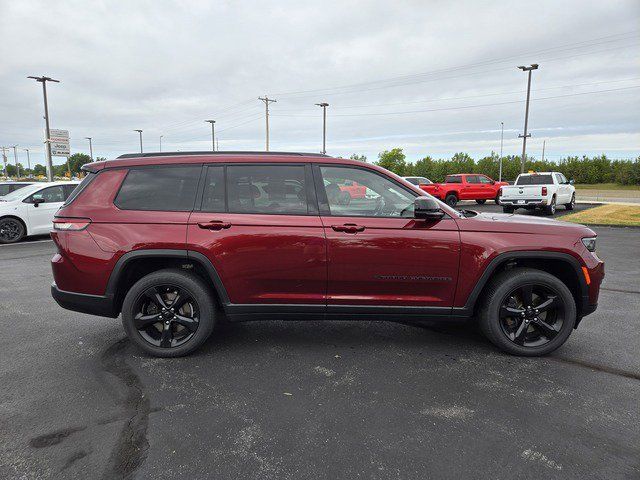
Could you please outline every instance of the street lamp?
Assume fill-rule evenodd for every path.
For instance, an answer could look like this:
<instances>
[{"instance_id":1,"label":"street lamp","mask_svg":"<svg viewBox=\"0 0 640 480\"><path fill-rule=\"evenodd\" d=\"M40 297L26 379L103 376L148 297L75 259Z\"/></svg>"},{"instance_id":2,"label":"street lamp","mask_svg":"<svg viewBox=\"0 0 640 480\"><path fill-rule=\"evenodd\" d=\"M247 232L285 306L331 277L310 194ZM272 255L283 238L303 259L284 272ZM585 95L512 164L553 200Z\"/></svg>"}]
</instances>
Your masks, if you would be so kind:
<instances>
[{"instance_id":1,"label":"street lamp","mask_svg":"<svg viewBox=\"0 0 640 480\"><path fill-rule=\"evenodd\" d=\"M28 148L26 148L22 150L25 150L27 154L27 156L28 170L30 171L31 170L30 163L30 153Z\"/></svg>"},{"instance_id":2,"label":"street lamp","mask_svg":"<svg viewBox=\"0 0 640 480\"><path fill-rule=\"evenodd\" d=\"M139 133L140 149L140 153L143 153L142 133L144 131L140 129L137 129L133 130Z\"/></svg>"},{"instance_id":3,"label":"street lamp","mask_svg":"<svg viewBox=\"0 0 640 480\"><path fill-rule=\"evenodd\" d=\"M91 161L93 162L92 144L92 137L85 137L89 142L90 153Z\"/></svg>"},{"instance_id":4,"label":"street lamp","mask_svg":"<svg viewBox=\"0 0 640 480\"><path fill-rule=\"evenodd\" d=\"M526 101L525 117L524 130L524 134L518 136L523 139L523 143L521 163L521 173L524 173L525 166L526 152L526 138L532 136L528 132L528 120L529 110L530 92L532 71L538 69L539 65L537 64L531 64L529 67L523 66L516 67L524 72L528 72L528 79Z\"/></svg>"},{"instance_id":5,"label":"street lamp","mask_svg":"<svg viewBox=\"0 0 640 480\"><path fill-rule=\"evenodd\" d=\"M162 141L163 135L160 135L159 138L159 152L162 152Z\"/></svg>"},{"instance_id":6,"label":"street lamp","mask_svg":"<svg viewBox=\"0 0 640 480\"><path fill-rule=\"evenodd\" d=\"M323 111L323 145L321 153L326 155L326 109L329 105L328 103L324 102L320 103L318 103L314 105L322 107Z\"/></svg>"},{"instance_id":7,"label":"street lamp","mask_svg":"<svg viewBox=\"0 0 640 480\"><path fill-rule=\"evenodd\" d=\"M60 81L44 76L39 77L35 76L28 76L27 78L36 80L38 82L42 83L44 102L44 114L46 129L46 140L45 138L46 147L47 178L49 182L53 181L53 175L52 158L50 140L50 130L48 108L46 85L47 81L58 83Z\"/></svg>"},{"instance_id":8,"label":"street lamp","mask_svg":"<svg viewBox=\"0 0 640 480\"><path fill-rule=\"evenodd\" d=\"M215 151L215 120L205 120L205 123L209 123L211 124L212 134L212 151Z\"/></svg>"}]
</instances>

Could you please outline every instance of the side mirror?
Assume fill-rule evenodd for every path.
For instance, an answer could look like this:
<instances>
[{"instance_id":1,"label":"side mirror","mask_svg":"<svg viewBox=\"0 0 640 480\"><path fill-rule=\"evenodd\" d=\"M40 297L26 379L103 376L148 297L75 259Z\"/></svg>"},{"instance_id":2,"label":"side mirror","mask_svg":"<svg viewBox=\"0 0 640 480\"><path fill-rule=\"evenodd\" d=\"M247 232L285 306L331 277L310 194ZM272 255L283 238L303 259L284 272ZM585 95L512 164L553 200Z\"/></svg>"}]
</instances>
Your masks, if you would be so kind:
<instances>
[{"instance_id":1,"label":"side mirror","mask_svg":"<svg viewBox=\"0 0 640 480\"><path fill-rule=\"evenodd\" d=\"M496 181L495 183L495 180L492 179L490 183L492 184L490 185L495 185Z\"/></svg>"},{"instance_id":2,"label":"side mirror","mask_svg":"<svg viewBox=\"0 0 640 480\"><path fill-rule=\"evenodd\" d=\"M443 219L444 214L436 200L430 197L424 196L415 198L414 203L414 217L417 219L434 220L432 221Z\"/></svg>"},{"instance_id":3,"label":"side mirror","mask_svg":"<svg viewBox=\"0 0 640 480\"><path fill-rule=\"evenodd\" d=\"M575 181L574 183L574 179L571 179L567 182L571 185L574 185Z\"/></svg>"},{"instance_id":4,"label":"side mirror","mask_svg":"<svg viewBox=\"0 0 640 480\"><path fill-rule=\"evenodd\" d=\"M43 196L38 194L34 194L31 198L32 198L32 202L34 205L34 207L38 207L39 204L44 203L44 198Z\"/></svg>"}]
</instances>

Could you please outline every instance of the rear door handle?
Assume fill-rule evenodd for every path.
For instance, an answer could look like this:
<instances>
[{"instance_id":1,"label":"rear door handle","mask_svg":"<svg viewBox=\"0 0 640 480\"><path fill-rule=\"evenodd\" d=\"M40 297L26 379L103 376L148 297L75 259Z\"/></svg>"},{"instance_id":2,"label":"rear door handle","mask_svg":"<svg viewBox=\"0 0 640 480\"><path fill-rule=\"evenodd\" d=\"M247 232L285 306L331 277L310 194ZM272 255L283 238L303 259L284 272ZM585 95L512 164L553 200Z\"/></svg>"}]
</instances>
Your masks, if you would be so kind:
<instances>
[{"instance_id":1,"label":"rear door handle","mask_svg":"<svg viewBox=\"0 0 640 480\"><path fill-rule=\"evenodd\" d=\"M198 227L202 229L214 230L218 230L227 229L231 227L231 223L219 221L217 220L212 220L214 221L206 222L198 222Z\"/></svg>"},{"instance_id":2,"label":"rear door handle","mask_svg":"<svg viewBox=\"0 0 640 480\"><path fill-rule=\"evenodd\" d=\"M354 224L345 224L343 225L332 225L332 229L337 232L354 233L361 232L365 230L365 227Z\"/></svg>"}]
</instances>

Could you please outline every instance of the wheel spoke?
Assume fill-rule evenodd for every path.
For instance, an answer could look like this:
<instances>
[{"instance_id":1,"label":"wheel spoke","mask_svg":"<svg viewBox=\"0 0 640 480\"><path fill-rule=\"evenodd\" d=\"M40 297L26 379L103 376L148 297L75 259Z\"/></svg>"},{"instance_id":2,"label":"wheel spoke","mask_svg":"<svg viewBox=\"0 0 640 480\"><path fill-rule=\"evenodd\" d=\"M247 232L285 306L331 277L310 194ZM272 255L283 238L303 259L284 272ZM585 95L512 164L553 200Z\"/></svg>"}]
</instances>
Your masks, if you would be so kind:
<instances>
[{"instance_id":1,"label":"wheel spoke","mask_svg":"<svg viewBox=\"0 0 640 480\"><path fill-rule=\"evenodd\" d=\"M533 286L531 285L524 285L521 289L522 301L524 306L531 306L533 301Z\"/></svg>"},{"instance_id":2,"label":"wheel spoke","mask_svg":"<svg viewBox=\"0 0 640 480\"><path fill-rule=\"evenodd\" d=\"M554 338L559 332L551 325L547 323L542 320L538 319L538 320L534 321L535 328L537 328L543 335L549 339Z\"/></svg>"},{"instance_id":3,"label":"wheel spoke","mask_svg":"<svg viewBox=\"0 0 640 480\"><path fill-rule=\"evenodd\" d=\"M518 328L511 338L515 343L522 344L524 341L525 335L528 325L524 320L522 320Z\"/></svg>"},{"instance_id":4,"label":"wheel spoke","mask_svg":"<svg viewBox=\"0 0 640 480\"><path fill-rule=\"evenodd\" d=\"M171 327L168 325L166 325L162 332L160 346L164 348L168 348L171 347L171 343L172 337Z\"/></svg>"},{"instance_id":5,"label":"wheel spoke","mask_svg":"<svg viewBox=\"0 0 640 480\"><path fill-rule=\"evenodd\" d=\"M182 292L178 291L177 295L169 306L173 309L176 310L180 309L184 303L188 301L189 299L190 298L182 294Z\"/></svg>"},{"instance_id":6,"label":"wheel spoke","mask_svg":"<svg viewBox=\"0 0 640 480\"><path fill-rule=\"evenodd\" d=\"M152 287L145 292L145 295L160 308L168 308L168 307L164 300L158 291L156 287Z\"/></svg>"},{"instance_id":7,"label":"wheel spoke","mask_svg":"<svg viewBox=\"0 0 640 480\"><path fill-rule=\"evenodd\" d=\"M176 314L175 317L174 321L188 329L191 333L195 332L198 326L198 321L195 319Z\"/></svg>"},{"instance_id":8,"label":"wheel spoke","mask_svg":"<svg viewBox=\"0 0 640 480\"><path fill-rule=\"evenodd\" d=\"M539 305L535 307L535 308L541 312L542 312L553 309L557 307L557 296L549 296L546 300Z\"/></svg>"},{"instance_id":9,"label":"wheel spoke","mask_svg":"<svg viewBox=\"0 0 640 480\"><path fill-rule=\"evenodd\" d=\"M136 328L139 330L145 329L145 328L154 323L161 321L159 314L152 314L148 315L138 315L134 320Z\"/></svg>"},{"instance_id":10,"label":"wheel spoke","mask_svg":"<svg viewBox=\"0 0 640 480\"><path fill-rule=\"evenodd\" d=\"M500 307L500 318L521 316L520 315L524 312L524 309L517 308L504 305Z\"/></svg>"}]
</instances>

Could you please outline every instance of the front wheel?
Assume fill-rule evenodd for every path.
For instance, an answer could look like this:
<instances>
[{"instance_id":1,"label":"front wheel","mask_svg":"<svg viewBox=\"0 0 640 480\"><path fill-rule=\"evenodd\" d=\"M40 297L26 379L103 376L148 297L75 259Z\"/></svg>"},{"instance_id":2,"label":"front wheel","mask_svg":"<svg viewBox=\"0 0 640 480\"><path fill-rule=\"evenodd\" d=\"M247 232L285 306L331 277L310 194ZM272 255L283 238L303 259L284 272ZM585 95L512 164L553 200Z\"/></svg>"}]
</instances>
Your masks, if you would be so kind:
<instances>
[{"instance_id":1,"label":"front wheel","mask_svg":"<svg viewBox=\"0 0 640 480\"><path fill-rule=\"evenodd\" d=\"M124 328L131 341L148 354L159 357L176 357L189 354L202 345L211 334L215 321L215 306L210 292L198 276L175 269L165 269L147 275L134 284L125 297L122 308L122 320Z\"/></svg>"},{"instance_id":2,"label":"front wheel","mask_svg":"<svg viewBox=\"0 0 640 480\"><path fill-rule=\"evenodd\" d=\"M486 203L486 199L479 199L475 200L477 204L482 205Z\"/></svg>"},{"instance_id":3,"label":"front wheel","mask_svg":"<svg viewBox=\"0 0 640 480\"><path fill-rule=\"evenodd\" d=\"M454 194L448 194L445 198L445 203L451 207L453 208L457 205L458 199L456 195Z\"/></svg>"},{"instance_id":4,"label":"front wheel","mask_svg":"<svg viewBox=\"0 0 640 480\"><path fill-rule=\"evenodd\" d=\"M9 217L0 219L0 244L6 244L15 243L23 239L26 233L25 228L21 221L15 218Z\"/></svg>"},{"instance_id":5,"label":"front wheel","mask_svg":"<svg viewBox=\"0 0 640 480\"><path fill-rule=\"evenodd\" d=\"M539 270L528 268L516 268L502 273L495 277L488 286L484 303L479 312L479 324L483 333L494 345L511 354L525 356L540 356L550 353L565 343L572 331L575 324L577 312L574 298L566 285L555 276Z\"/></svg>"},{"instance_id":6,"label":"front wheel","mask_svg":"<svg viewBox=\"0 0 640 480\"><path fill-rule=\"evenodd\" d=\"M572 210L574 209L576 200L575 199L575 192L572 196L570 203L566 204L565 205L566 210Z\"/></svg>"}]
</instances>

